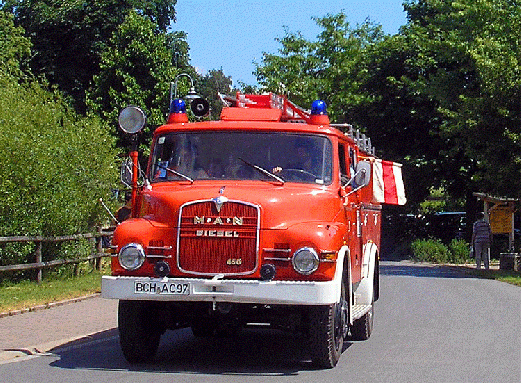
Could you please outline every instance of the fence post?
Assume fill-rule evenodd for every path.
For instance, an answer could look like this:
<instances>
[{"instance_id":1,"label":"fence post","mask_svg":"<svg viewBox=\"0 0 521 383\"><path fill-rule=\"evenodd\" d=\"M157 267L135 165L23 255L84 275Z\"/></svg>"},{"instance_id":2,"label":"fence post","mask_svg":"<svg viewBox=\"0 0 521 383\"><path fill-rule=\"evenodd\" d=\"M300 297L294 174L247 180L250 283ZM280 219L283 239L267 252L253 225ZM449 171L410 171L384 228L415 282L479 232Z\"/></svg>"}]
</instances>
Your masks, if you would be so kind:
<instances>
[{"instance_id":1,"label":"fence post","mask_svg":"<svg viewBox=\"0 0 521 383\"><path fill-rule=\"evenodd\" d=\"M97 247L97 243L96 242L97 240L95 236L91 236L88 238L89 246L90 244L89 248L93 250L91 250L89 251L95 252ZM88 262L93 268L95 267L96 261L97 260L93 259L92 260Z\"/></svg>"},{"instance_id":2,"label":"fence post","mask_svg":"<svg viewBox=\"0 0 521 383\"><path fill-rule=\"evenodd\" d=\"M41 263L42 261L42 243L41 241L37 241L36 244L36 250L35 254L36 258L36 263ZM43 268L39 267L37 273L37 282L39 285L42 281L42 269Z\"/></svg>"},{"instance_id":3,"label":"fence post","mask_svg":"<svg viewBox=\"0 0 521 383\"><path fill-rule=\"evenodd\" d=\"M96 239L96 252L98 256L100 256L101 253L103 253L103 243L102 228L100 225L97 229L97 231L99 235ZM97 271L101 271L101 257L98 257L95 260L95 266Z\"/></svg>"}]
</instances>

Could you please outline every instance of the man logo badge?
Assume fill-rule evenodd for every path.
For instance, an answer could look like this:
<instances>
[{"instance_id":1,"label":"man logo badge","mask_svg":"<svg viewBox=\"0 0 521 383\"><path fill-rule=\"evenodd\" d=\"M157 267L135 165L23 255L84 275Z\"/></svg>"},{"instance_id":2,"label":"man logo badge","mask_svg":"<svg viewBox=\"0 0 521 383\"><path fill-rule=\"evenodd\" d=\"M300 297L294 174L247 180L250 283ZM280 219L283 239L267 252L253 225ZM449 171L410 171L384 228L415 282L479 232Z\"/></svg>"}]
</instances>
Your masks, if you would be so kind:
<instances>
[{"instance_id":1,"label":"man logo badge","mask_svg":"<svg viewBox=\"0 0 521 383\"><path fill-rule=\"evenodd\" d=\"M213 203L214 202L217 212L220 213L221 209L223 204L228 201L228 198L223 196L219 196L212 199Z\"/></svg>"}]
</instances>

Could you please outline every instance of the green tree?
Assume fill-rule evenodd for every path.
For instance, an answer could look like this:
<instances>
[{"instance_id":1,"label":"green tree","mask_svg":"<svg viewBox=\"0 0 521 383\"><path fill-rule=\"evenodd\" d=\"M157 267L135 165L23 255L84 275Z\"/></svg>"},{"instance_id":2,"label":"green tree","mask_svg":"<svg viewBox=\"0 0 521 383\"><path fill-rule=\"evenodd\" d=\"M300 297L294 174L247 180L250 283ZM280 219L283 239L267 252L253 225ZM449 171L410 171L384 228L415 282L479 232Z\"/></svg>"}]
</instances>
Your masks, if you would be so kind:
<instances>
[{"instance_id":1,"label":"green tree","mask_svg":"<svg viewBox=\"0 0 521 383\"><path fill-rule=\"evenodd\" d=\"M233 83L231 77L225 75L222 69L216 70L211 70L205 75L200 77L198 81L197 91L199 92L201 96L209 102L210 108L210 119L219 119L223 105L218 96L218 93L229 95L233 92L232 85Z\"/></svg>"},{"instance_id":2,"label":"green tree","mask_svg":"<svg viewBox=\"0 0 521 383\"><path fill-rule=\"evenodd\" d=\"M85 92L93 78L99 72L100 54L116 29L123 21L130 10L134 9L140 14L153 22L157 32L165 32L171 21L175 21L175 8L176 0L129 0L125 1L105 0L92 2L72 0L6 0L3 9L14 13L16 25L24 28L33 45L33 57L31 61L31 68L36 75L44 75L51 84L56 86L67 95L71 97L77 110L85 113Z\"/></svg>"},{"instance_id":3,"label":"green tree","mask_svg":"<svg viewBox=\"0 0 521 383\"><path fill-rule=\"evenodd\" d=\"M278 40L282 45L278 55L264 54L262 64L257 66L256 75L261 86L265 89L288 94L292 100L301 105L308 105L317 98L324 100L328 105L328 111L331 119L338 123L355 123L353 108L364 100L364 95L359 89L361 81L365 78L366 72L360 69L360 63L369 48L382 42L385 36L380 25L367 20L354 28L350 26L344 13L340 13L336 15L330 15L320 18L314 18L315 22L322 28L322 32L318 35L316 41L312 42L305 40L300 33L290 33L286 30L286 36Z\"/></svg>"},{"instance_id":4,"label":"green tree","mask_svg":"<svg viewBox=\"0 0 521 383\"><path fill-rule=\"evenodd\" d=\"M439 134L442 117L438 110L438 103L432 98L417 90L417 86L428 69L421 63L417 66L412 58L422 55L414 43L410 43L407 37L400 35L390 36L381 42L368 48L358 64L358 90L362 95L359 102L352 105L352 122L365 128L377 150L377 154L387 159L405 163L404 176L406 183L409 206L424 200L428 195L431 186L440 184L445 175L441 170L440 152L447 148L447 143Z\"/></svg>"},{"instance_id":5,"label":"green tree","mask_svg":"<svg viewBox=\"0 0 521 383\"><path fill-rule=\"evenodd\" d=\"M190 59L189 52L190 48L187 42L187 36L186 32L180 31L174 31L167 34L171 39L170 49L172 50L173 59L173 63L175 67L181 71L195 71L190 64Z\"/></svg>"},{"instance_id":6,"label":"green tree","mask_svg":"<svg viewBox=\"0 0 521 383\"><path fill-rule=\"evenodd\" d=\"M381 26L368 20L354 28L350 27L345 14L341 13L337 15L329 15L316 21L324 30L318 35L316 54L316 58L321 65L317 76L323 80L320 97L330 104L330 115L335 122L357 124L353 117L353 108L364 100L364 96L360 91L360 82L365 78L366 72L360 70L359 66L368 49L384 40L384 35Z\"/></svg>"},{"instance_id":7,"label":"green tree","mask_svg":"<svg viewBox=\"0 0 521 383\"><path fill-rule=\"evenodd\" d=\"M7 75L20 79L26 76L28 69L28 61L30 56L31 48L30 40L25 37L24 34L23 28L15 27L12 14L0 11L0 72Z\"/></svg>"},{"instance_id":8,"label":"green tree","mask_svg":"<svg viewBox=\"0 0 521 383\"><path fill-rule=\"evenodd\" d=\"M321 27L322 31L314 42L307 41L300 32L292 33L286 30L286 35L278 40L282 46L277 54L263 54L262 62L257 65L255 73L261 87L265 90L288 95L292 101L303 106L310 105L313 100L320 98L328 104L328 109L331 119L336 122L354 122L351 118L351 107L360 102L360 93L357 88L360 74L357 64L367 48L377 43L383 39L384 35L380 26L369 21L351 29L344 12L336 15L328 15L322 18L314 18L315 22Z\"/></svg>"},{"instance_id":9,"label":"green tree","mask_svg":"<svg viewBox=\"0 0 521 383\"><path fill-rule=\"evenodd\" d=\"M114 127L112 132L116 133L118 115L122 108L128 105L136 105L143 109L147 117L147 126L143 133L143 142L148 143L156 126L164 124L169 106L169 87L179 70L172 66L173 57L171 47L175 40L179 45L182 40L172 35L157 32L155 23L131 10L125 20L110 39L101 55L100 73L94 77L94 83L88 95L89 103L93 110Z\"/></svg>"},{"instance_id":10,"label":"green tree","mask_svg":"<svg viewBox=\"0 0 521 383\"><path fill-rule=\"evenodd\" d=\"M93 117L80 117L68 106L59 92L49 92L36 82L27 67L27 58L31 56L30 44L21 27L14 27L12 14L0 11L0 143L3 153L0 169L0 236L27 235L62 235L85 232L106 221L106 215L100 207L98 199L109 195L116 175L114 141L100 121ZM0 263L4 265L34 261L34 244L8 244L0 248ZM49 254L56 254L57 244Z\"/></svg>"},{"instance_id":11,"label":"green tree","mask_svg":"<svg viewBox=\"0 0 521 383\"><path fill-rule=\"evenodd\" d=\"M256 65L255 75L260 86L263 91L270 91L279 94L285 94L289 96L293 102L303 105L309 104L311 100L318 97L319 89L317 75L320 66L320 62L316 58L315 53L317 44L304 39L300 32L291 33L286 29L286 35L282 38L275 39L283 46L279 49L278 54L263 53L263 57L261 63Z\"/></svg>"}]
</instances>

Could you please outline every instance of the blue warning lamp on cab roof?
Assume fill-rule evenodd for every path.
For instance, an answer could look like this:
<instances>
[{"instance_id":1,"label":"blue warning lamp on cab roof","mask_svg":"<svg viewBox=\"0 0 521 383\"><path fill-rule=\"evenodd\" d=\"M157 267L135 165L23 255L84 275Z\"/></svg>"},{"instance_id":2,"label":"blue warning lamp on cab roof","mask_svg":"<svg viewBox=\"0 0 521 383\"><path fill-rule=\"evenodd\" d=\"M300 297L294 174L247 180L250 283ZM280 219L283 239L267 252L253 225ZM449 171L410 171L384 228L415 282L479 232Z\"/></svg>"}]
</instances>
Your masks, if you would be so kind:
<instances>
[{"instance_id":1,"label":"blue warning lamp on cab roof","mask_svg":"<svg viewBox=\"0 0 521 383\"><path fill-rule=\"evenodd\" d=\"M184 100L175 98L171 102L170 107L170 111L167 123L188 123L188 117L186 113L186 105Z\"/></svg>"},{"instance_id":2,"label":"blue warning lamp on cab roof","mask_svg":"<svg viewBox=\"0 0 521 383\"><path fill-rule=\"evenodd\" d=\"M311 108L311 112L307 122L313 125L329 125L330 121L327 112L326 103L321 100L315 100L312 104Z\"/></svg>"},{"instance_id":3,"label":"blue warning lamp on cab roof","mask_svg":"<svg viewBox=\"0 0 521 383\"><path fill-rule=\"evenodd\" d=\"M186 113L186 105L183 99L173 99L170 106L170 113Z\"/></svg>"},{"instance_id":4,"label":"blue warning lamp on cab roof","mask_svg":"<svg viewBox=\"0 0 521 383\"><path fill-rule=\"evenodd\" d=\"M316 100L312 103L311 110L311 115L327 115L327 107L325 102L321 100Z\"/></svg>"}]
</instances>

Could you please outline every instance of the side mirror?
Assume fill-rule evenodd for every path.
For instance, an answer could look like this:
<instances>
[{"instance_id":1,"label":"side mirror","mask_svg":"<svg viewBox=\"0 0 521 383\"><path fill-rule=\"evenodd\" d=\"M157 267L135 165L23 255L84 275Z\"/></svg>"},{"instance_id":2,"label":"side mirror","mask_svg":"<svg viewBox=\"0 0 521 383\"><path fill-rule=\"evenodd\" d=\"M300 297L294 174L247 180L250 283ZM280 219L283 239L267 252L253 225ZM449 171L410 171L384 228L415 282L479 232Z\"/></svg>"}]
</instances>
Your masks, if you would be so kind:
<instances>
[{"instance_id":1,"label":"side mirror","mask_svg":"<svg viewBox=\"0 0 521 383\"><path fill-rule=\"evenodd\" d=\"M361 188L366 186L369 184L371 176L371 164L366 161L362 161L357 164L356 169L355 175L353 178L354 184L356 188Z\"/></svg>"},{"instance_id":2,"label":"side mirror","mask_svg":"<svg viewBox=\"0 0 521 383\"><path fill-rule=\"evenodd\" d=\"M341 177L340 179L342 187L344 187L348 185L352 180L352 179L345 175L341 175Z\"/></svg>"},{"instance_id":3,"label":"side mirror","mask_svg":"<svg viewBox=\"0 0 521 383\"><path fill-rule=\"evenodd\" d=\"M133 165L131 160L132 159L128 158L126 160L122 162L120 169L120 179L123 184L129 188L131 187L132 181L132 169Z\"/></svg>"},{"instance_id":4,"label":"side mirror","mask_svg":"<svg viewBox=\"0 0 521 383\"><path fill-rule=\"evenodd\" d=\"M121 181L126 187L131 188L132 182L132 177L133 163L131 158L128 158L121 163L120 172L120 179ZM141 175L141 170L138 162L138 174Z\"/></svg>"}]
</instances>

